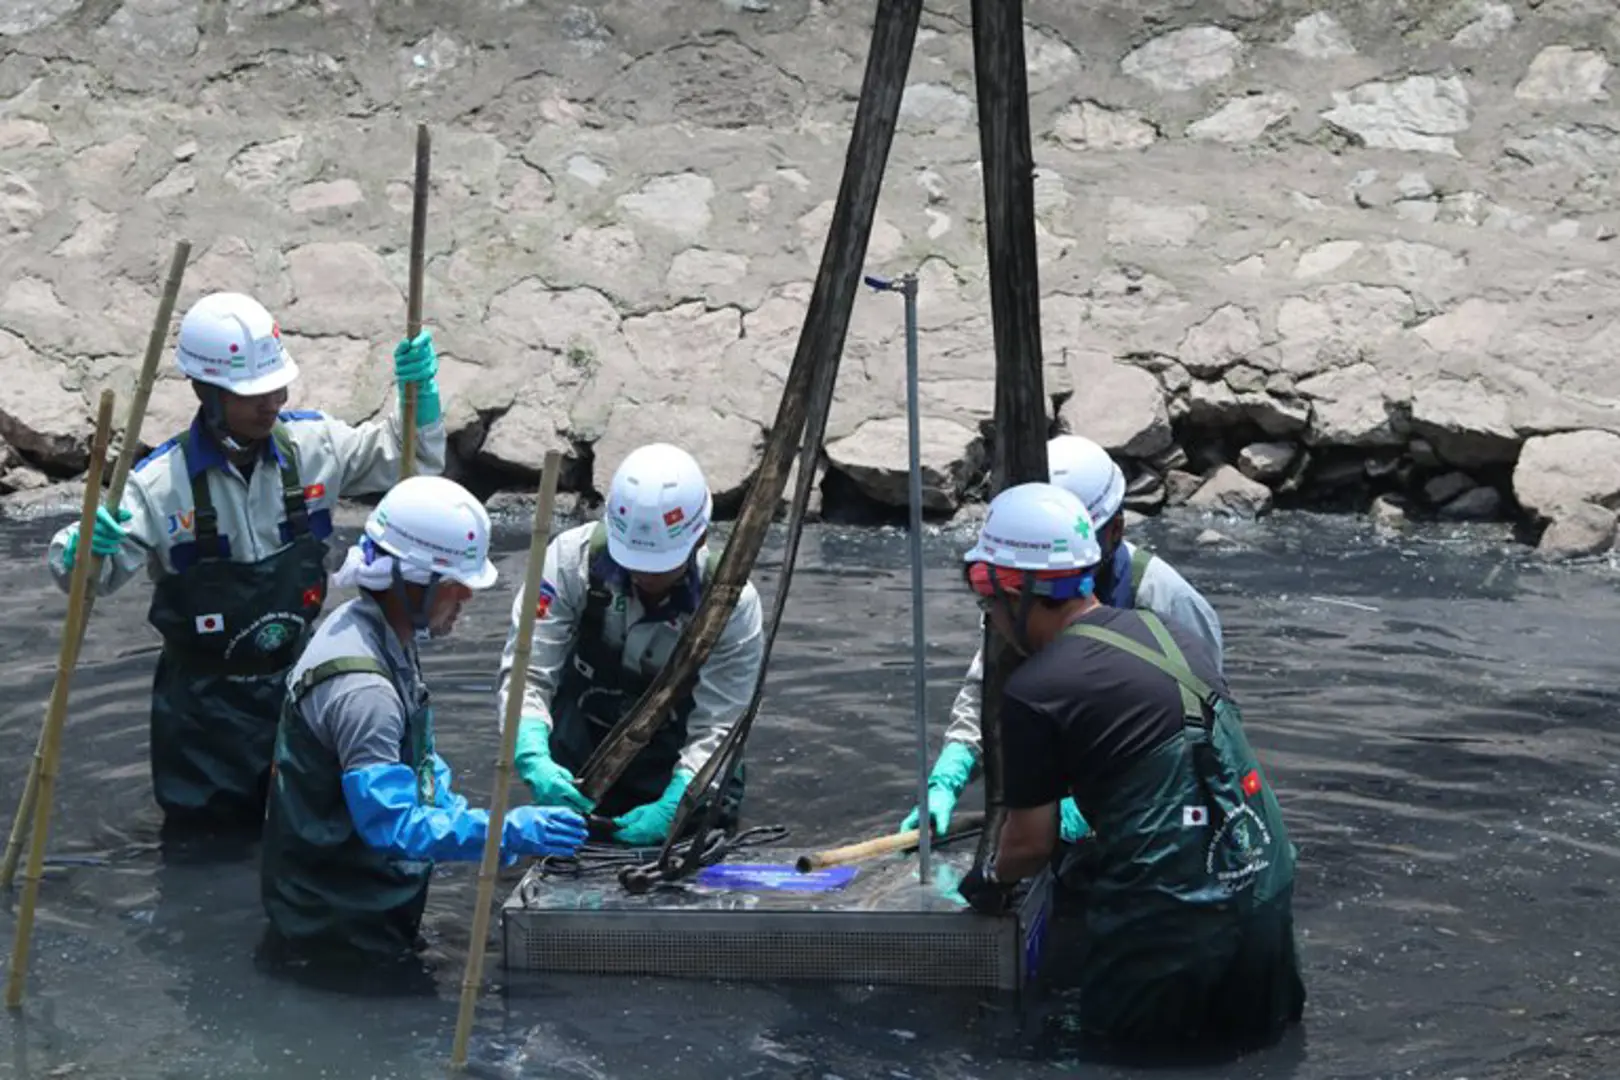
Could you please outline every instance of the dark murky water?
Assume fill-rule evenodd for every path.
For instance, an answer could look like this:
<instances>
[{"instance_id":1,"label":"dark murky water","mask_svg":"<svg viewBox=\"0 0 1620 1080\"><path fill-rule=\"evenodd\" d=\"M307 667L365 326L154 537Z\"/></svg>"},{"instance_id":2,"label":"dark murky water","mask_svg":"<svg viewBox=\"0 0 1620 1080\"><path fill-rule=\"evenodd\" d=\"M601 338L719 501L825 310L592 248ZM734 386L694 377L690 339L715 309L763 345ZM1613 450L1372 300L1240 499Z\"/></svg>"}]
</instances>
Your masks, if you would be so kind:
<instances>
[{"instance_id":1,"label":"dark murky water","mask_svg":"<svg viewBox=\"0 0 1620 1080\"><path fill-rule=\"evenodd\" d=\"M1206 590L1226 621L1229 671L1302 850L1297 898L1310 996L1305 1030L1271 1051L1219 1068L1157 1076L1459 1079L1611 1076L1620 1029L1620 943L1612 931L1620 852L1613 643L1620 640L1620 580L1612 564L1546 569L1505 543L1437 534L1391 546L1353 522L1300 518L1232 531L1235 545L1196 547L1199 522L1150 524L1142 533ZM262 973L252 962L262 925L255 849L227 863L162 866L145 762L146 695L155 637L142 622L150 591L139 584L100 604L75 687L51 851L105 857L109 864L55 872L42 890L26 1004L6 1018L0 1075L25 1077L235 1078L409 1078L445 1076L473 897L473 866L443 867L429 905L428 926L445 958L436 993L357 996L308 987ZM1022 1018L972 994L855 987L770 987L530 976L484 993L472 1054L482 1074L547 1078L999 1078L1125 1075L1113 1068L1080 1064L1040 1018L1048 1000ZM902 533L817 531L808 536L751 755L749 821L790 824L792 849L867 836L897 823L912 789L908 582ZM40 552L53 522L6 523L0 709L0 828L9 825L51 684L64 601L46 579ZM497 739L490 684L508 605L494 596L473 606L458 638L435 649L426 663L439 702L440 747L473 804L486 803ZM951 575L960 537L930 540L931 713L942 721L973 644L972 616ZM522 536L507 534L502 595L520 583ZM0 950L10 953L15 896L0 897ZM505 981L493 956L486 975Z\"/></svg>"}]
</instances>

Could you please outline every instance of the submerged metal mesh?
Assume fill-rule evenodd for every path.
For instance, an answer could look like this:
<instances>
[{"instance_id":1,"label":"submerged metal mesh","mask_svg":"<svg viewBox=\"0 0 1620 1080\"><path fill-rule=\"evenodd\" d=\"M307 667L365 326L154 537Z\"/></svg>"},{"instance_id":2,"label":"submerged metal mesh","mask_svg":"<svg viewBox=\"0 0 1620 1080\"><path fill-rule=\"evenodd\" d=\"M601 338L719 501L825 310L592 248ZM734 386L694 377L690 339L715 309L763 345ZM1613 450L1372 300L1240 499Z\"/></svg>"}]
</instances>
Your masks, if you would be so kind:
<instances>
[{"instance_id":1,"label":"submerged metal mesh","mask_svg":"<svg viewBox=\"0 0 1620 1080\"><path fill-rule=\"evenodd\" d=\"M510 910L505 913L507 966L533 971L704 978L728 980L861 982L952 987L1016 988L1022 939L1015 919L985 921L954 918L907 918L905 929L851 912L785 927L781 916L761 917L742 912L728 914L726 929L681 925L679 920L649 920L619 915Z\"/></svg>"}]
</instances>

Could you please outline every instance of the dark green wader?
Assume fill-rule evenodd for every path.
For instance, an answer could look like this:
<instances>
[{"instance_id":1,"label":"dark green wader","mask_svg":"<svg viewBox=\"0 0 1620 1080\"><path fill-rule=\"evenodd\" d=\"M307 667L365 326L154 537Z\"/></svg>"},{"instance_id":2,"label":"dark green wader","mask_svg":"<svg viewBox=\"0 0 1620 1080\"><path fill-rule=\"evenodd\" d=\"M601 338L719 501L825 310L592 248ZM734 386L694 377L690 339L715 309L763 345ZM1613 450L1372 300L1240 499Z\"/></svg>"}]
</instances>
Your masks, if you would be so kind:
<instances>
[{"instance_id":1,"label":"dark green wader","mask_svg":"<svg viewBox=\"0 0 1620 1080\"><path fill-rule=\"evenodd\" d=\"M256 564L229 560L229 538L220 536L206 471L193 477L195 560L157 583L147 618L164 639L153 679L150 745L153 790L169 824L256 827L262 825L272 748L286 673L301 653L326 596L326 542L312 533L294 448L280 425L272 432L283 461L279 471L286 519L283 550ZM180 436L180 453L189 453L189 435Z\"/></svg>"},{"instance_id":2,"label":"dark green wader","mask_svg":"<svg viewBox=\"0 0 1620 1080\"><path fill-rule=\"evenodd\" d=\"M599 524L593 533L587 558L591 569L586 600L573 653L566 662L551 707L553 722L550 743L553 761L577 774L616 723L630 712L653 680L622 665L620 649L604 642L603 624L609 608L626 603L625 595L614 592L594 571L606 547L605 529ZM661 798L688 739L687 721L695 704L689 687L639 754L598 803L594 813L610 818ZM717 826L731 831L736 826L745 789L745 767L740 761L723 791ZM701 581L707 581L718 558L712 555L701 570ZM695 828L706 805L702 804L687 821Z\"/></svg>"},{"instance_id":3,"label":"dark green wader","mask_svg":"<svg viewBox=\"0 0 1620 1080\"><path fill-rule=\"evenodd\" d=\"M360 955L370 959L402 959L414 953L433 868L432 862L399 859L371 848L357 832L342 789L342 768L334 753L322 745L298 712L298 704L317 684L346 673L369 672L392 678L384 665L371 657L332 658L305 671L286 695L278 726L261 861L261 897L278 945L339 960ZM437 794L433 769L434 734L431 707L425 702L409 714L400 749L400 760L416 774L418 802L434 806Z\"/></svg>"},{"instance_id":4,"label":"dark green wader","mask_svg":"<svg viewBox=\"0 0 1620 1080\"><path fill-rule=\"evenodd\" d=\"M1080 979L1080 1023L1086 1030L1121 1043L1191 1045L1268 1040L1301 1017L1306 993L1298 969L1291 904L1296 852L1288 836L1275 795L1265 783L1244 732L1238 706L1195 677L1157 615L1141 611L1163 654L1107 629L1078 624L1064 631L1121 649L1160 668L1180 684L1186 723L1182 734L1152 751L1110 789L1081 806L1099 847L1086 897L1087 950Z\"/></svg>"}]
</instances>

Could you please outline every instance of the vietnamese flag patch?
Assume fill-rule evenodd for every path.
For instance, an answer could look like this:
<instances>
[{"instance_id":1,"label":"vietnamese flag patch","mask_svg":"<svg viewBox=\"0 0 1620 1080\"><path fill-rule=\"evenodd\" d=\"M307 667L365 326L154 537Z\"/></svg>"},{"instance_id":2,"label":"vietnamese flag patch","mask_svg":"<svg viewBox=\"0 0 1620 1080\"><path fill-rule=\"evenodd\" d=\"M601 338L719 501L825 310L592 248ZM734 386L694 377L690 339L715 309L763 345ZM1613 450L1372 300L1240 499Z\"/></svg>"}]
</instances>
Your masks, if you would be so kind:
<instances>
[{"instance_id":1,"label":"vietnamese flag patch","mask_svg":"<svg viewBox=\"0 0 1620 1080\"><path fill-rule=\"evenodd\" d=\"M536 606L536 619L541 620L545 619L552 602L557 596L556 588L543 578L538 591Z\"/></svg>"},{"instance_id":2,"label":"vietnamese flag patch","mask_svg":"<svg viewBox=\"0 0 1620 1080\"><path fill-rule=\"evenodd\" d=\"M323 599L323 592L320 586L315 586L304 591L302 598L304 606L310 608L319 608Z\"/></svg>"},{"instance_id":3,"label":"vietnamese flag patch","mask_svg":"<svg viewBox=\"0 0 1620 1080\"><path fill-rule=\"evenodd\" d=\"M663 523L668 527L672 527L678 524L684 520L684 514L682 509L678 506L663 514Z\"/></svg>"},{"instance_id":4,"label":"vietnamese flag patch","mask_svg":"<svg viewBox=\"0 0 1620 1080\"><path fill-rule=\"evenodd\" d=\"M306 501L311 501L318 500L324 497L326 493L326 489L324 483L318 483L304 487L303 496Z\"/></svg>"},{"instance_id":5,"label":"vietnamese flag patch","mask_svg":"<svg viewBox=\"0 0 1620 1080\"><path fill-rule=\"evenodd\" d=\"M1241 783L1242 789L1246 796L1252 797L1260 792L1262 788L1262 781L1258 770L1252 770L1244 776Z\"/></svg>"}]
</instances>

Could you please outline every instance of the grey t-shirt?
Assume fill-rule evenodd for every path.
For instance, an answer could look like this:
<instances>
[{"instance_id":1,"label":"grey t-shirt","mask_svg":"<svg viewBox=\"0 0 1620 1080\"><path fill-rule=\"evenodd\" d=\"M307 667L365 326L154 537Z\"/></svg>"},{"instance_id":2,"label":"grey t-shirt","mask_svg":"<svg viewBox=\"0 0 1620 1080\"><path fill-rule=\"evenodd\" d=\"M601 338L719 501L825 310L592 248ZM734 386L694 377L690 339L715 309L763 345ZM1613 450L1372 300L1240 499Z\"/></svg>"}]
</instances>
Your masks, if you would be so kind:
<instances>
[{"instance_id":1,"label":"grey t-shirt","mask_svg":"<svg viewBox=\"0 0 1620 1080\"><path fill-rule=\"evenodd\" d=\"M426 700L426 688L422 681L414 648L407 649L386 622L381 606L364 594L334 609L317 629L304 653L288 676L290 686L307 670L338 657L368 656L391 672L391 679L369 672L339 674L314 687L300 703L299 713L320 743L335 754L343 772L402 761L401 748L409 712Z\"/></svg>"}]
</instances>

